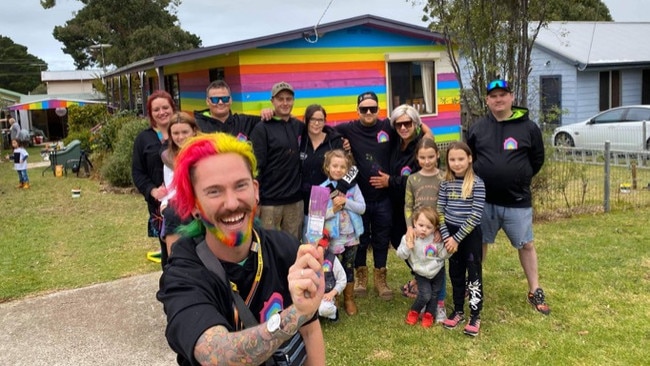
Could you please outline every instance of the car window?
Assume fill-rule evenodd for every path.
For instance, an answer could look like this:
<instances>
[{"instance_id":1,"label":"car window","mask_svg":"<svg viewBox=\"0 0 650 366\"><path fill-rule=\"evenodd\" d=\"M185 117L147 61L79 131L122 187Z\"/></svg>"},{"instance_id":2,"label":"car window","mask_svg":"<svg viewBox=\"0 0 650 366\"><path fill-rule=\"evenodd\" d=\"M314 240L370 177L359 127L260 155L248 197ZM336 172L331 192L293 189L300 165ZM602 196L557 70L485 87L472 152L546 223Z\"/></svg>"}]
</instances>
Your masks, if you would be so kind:
<instances>
[{"instance_id":1,"label":"car window","mask_svg":"<svg viewBox=\"0 0 650 366\"><path fill-rule=\"evenodd\" d=\"M642 108L630 108L626 116L626 121L644 121L650 120L650 109Z\"/></svg>"},{"instance_id":2,"label":"car window","mask_svg":"<svg viewBox=\"0 0 650 366\"><path fill-rule=\"evenodd\" d=\"M594 123L599 124L618 122L624 121L624 115L626 110L622 108L623 109L618 109L605 112L599 115L593 119Z\"/></svg>"}]
</instances>

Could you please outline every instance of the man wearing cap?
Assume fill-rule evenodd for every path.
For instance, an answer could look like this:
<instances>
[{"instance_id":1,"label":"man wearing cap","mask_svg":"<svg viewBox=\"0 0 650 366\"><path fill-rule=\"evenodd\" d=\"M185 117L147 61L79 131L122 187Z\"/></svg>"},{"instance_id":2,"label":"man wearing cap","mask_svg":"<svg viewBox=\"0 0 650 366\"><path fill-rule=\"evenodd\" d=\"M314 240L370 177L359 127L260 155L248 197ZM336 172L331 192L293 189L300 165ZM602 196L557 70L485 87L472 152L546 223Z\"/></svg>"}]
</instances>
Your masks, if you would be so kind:
<instances>
[{"instance_id":1,"label":"man wearing cap","mask_svg":"<svg viewBox=\"0 0 650 366\"><path fill-rule=\"evenodd\" d=\"M546 315L550 313L550 309L545 300L544 292L539 284L537 255L533 240L531 183L533 176L539 172L544 162L544 146L541 132L537 125L529 119L528 110L520 107L513 107L514 96L507 81L498 79L488 83L486 101L490 113L477 121L470 127L467 138L467 142L473 152L474 170L484 180L486 191L486 201L481 223L481 228L483 235L483 257L487 256L487 243L493 243L499 229L503 229L513 246L518 250L519 260L527 278L529 289L527 300L536 310Z\"/></svg>"},{"instance_id":2,"label":"man wearing cap","mask_svg":"<svg viewBox=\"0 0 650 366\"><path fill-rule=\"evenodd\" d=\"M258 122L263 119L270 119L273 113L271 109L263 109L260 116L232 113L231 109L232 101L231 90L227 83L222 80L216 80L209 84L206 90L206 102L208 109L193 112L200 130L205 133L220 132L224 132L234 136L243 141L248 140L253 129Z\"/></svg>"},{"instance_id":3,"label":"man wearing cap","mask_svg":"<svg viewBox=\"0 0 650 366\"><path fill-rule=\"evenodd\" d=\"M389 171L392 142L397 140L396 134L388 119L378 119L379 108L377 95L372 90L358 95L357 100L357 108L359 119L335 126L336 130L350 142L351 150L358 168L357 182L363 194L366 204L366 210L363 216L364 232L360 238L360 242L355 261L355 280L354 291L356 296L362 297L366 295L367 287L368 269L366 263L368 246L372 246L374 263L374 286L379 297L385 300L392 300L392 291L388 286L386 278L387 272L386 267L390 233L392 222L392 211L389 193L387 188L376 188L371 185L370 178L379 175L380 171L385 172Z\"/></svg>"},{"instance_id":4,"label":"man wearing cap","mask_svg":"<svg viewBox=\"0 0 650 366\"><path fill-rule=\"evenodd\" d=\"M271 101L273 105L273 117L267 122L257 124L251 133L251 140L258 163L260 188L260 218L264 228L282 230L288 232L300 240L302 236L303 210L303 203L301 191L301 176L300 143L299 139L303 130L303 123L291 115L294 103L294 90L291 85L285 82L278 82L271 89Z\"/></svg>"}]
</instances>

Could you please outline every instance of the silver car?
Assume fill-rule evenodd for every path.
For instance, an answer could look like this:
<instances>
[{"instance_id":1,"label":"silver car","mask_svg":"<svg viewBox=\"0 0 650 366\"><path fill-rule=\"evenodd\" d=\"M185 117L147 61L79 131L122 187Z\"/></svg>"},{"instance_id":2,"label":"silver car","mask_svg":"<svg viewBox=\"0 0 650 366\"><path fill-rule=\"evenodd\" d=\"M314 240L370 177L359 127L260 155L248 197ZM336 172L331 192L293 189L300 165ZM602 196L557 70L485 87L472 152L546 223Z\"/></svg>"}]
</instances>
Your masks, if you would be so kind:
<instances>
[{"instance_id":1,"label":"silver car","mask_svg":"<svg viewBox=\"0 0 650 366\"><path fill-rule=\"evenodd\" d=\"M555 146L561 146L591 149L604 149L605 140L611 141L611 150L636 151L650 149L650 105L633 105L613 108L602 112L585 121L555 128L552 141ZM645 132L642 130L645 125Z\"/></svg>"}]
</instances>

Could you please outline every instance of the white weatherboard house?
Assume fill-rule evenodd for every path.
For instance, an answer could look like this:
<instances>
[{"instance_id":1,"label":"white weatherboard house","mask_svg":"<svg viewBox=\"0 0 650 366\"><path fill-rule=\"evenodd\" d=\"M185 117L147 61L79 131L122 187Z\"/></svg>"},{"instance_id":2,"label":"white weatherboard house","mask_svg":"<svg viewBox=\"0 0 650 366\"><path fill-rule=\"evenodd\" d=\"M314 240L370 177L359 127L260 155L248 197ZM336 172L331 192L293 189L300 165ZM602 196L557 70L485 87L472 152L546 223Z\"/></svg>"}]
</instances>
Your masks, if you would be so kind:
<instances>
[{"instance_id":1,"label":"white weatherboard house","mask_svg":"<svg viewBox=\"0 0 650 366\"><path fill-rule=\"evenodd\" d=\"M617 106L643 104L650 104L650 42L646 39L650 34L650 22L550 22L547 28L542 28L534 45L532 55L532 70L529 77L529 87L528 106L534 119L539 120L540 111L544 112L556 106L564 112L555 123L563 125L576 123L587 119L599 112Z\"/></svg>"}]
</instances>

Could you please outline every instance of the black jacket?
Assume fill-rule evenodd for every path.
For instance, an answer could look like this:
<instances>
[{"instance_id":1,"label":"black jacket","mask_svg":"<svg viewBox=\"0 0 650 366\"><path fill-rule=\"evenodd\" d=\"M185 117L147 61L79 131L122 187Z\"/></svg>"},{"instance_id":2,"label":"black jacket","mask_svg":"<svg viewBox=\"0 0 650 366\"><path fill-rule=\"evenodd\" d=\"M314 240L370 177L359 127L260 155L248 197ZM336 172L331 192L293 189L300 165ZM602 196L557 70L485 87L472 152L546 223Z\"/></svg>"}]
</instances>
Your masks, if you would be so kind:
<instances>
[{"instance_id":1,"label":"black jacket","mask_svg":"<svg viewBox=\"0 0 650 366\"><path fill-rule=\"evenodd\" d=\"M274 206L295 203L302 199L301 190L301 177L300 140L304 126L303 122L291 117L288 121L274 119L257 124L253 130L250 137L258 165L258 180L260 184L260 204Z\"/></svg>"},{"instance_id":2,"label":"black jacket","mask_svg":"<svg viewBox=\"0 0 650 366\"><path fill-rule=\"evenodd\" d=\"M512 118L498 122L491 113L477 121L470 127L467 138L467 142L473 153L473 166L476 173L483 179L486 189L486 202L507 207L532 207L532 199L530 187L533 176L539 172L544 162L544 147L542 134L537 124L530 120L527 109L514 106Z\"/></svg>"},{"instance_id":3,"label":"black jacket","mask_svg":"<svg viewBox=\"0 0 650 366\"><path fill-rule=\"evenodd\" d=\"M261 118L260 116L256 116L243 114L230 113L225 123L211 117L209 109L200 111L195 111L194 114L197 124L200 130L205 133L220 132L227 133L236 137L241 140L249 140L252 131L256 124L260 122Z\"/></svg>"},{"instance_id":4,"label":"black jacket","mask_svg":"<svg viewBox=\"0 0 650 366\"><path fill-rule=\"evenodd\" d=\"M343 139L341 135L330 126L325 125L323 130L326 134L324 141L314 150L306 128L302 135L300 149L300 156L302 163L302 193L304 204L304 211L306 215L308 212L309 201L312 185L319 185L327 179L327 176L323 170L324 154L332 149L343 149Z\"/></svg>"}]
</instances>

